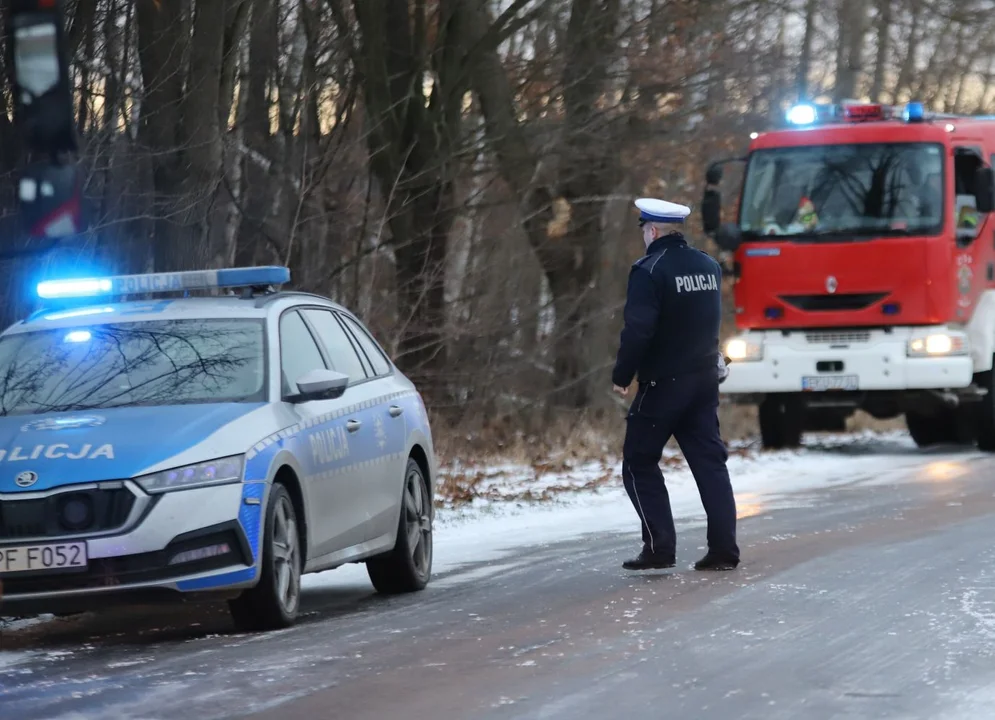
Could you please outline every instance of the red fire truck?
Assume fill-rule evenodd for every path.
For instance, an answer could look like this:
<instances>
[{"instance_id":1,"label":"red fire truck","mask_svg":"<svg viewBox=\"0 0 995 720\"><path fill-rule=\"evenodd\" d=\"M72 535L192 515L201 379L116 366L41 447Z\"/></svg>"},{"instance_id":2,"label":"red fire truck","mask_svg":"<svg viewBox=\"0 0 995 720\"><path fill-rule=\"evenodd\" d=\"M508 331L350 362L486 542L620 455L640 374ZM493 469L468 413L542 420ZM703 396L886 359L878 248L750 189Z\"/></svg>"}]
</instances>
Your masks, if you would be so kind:
<instances>
[{"instance_id":1,"label":"red fire truck","mask_svg":"<svg viewBox=\"0 0 995 720\"><path fill-rule=\"evenodd\" d=\"M831 105L799 105L788 111L786 127L753 135L747 156L717 161L709 167L702 211L705 230L731 258L737 334L723 345L731 369L722 391L736 402L758 405L763 446L774 449L799 445L803 431L842 430L848 417L860 408L880 420L904 415L911 435L919 447L940 443L977 443L983 450L995 450L995 388L993 382L995 331L995 117L965 117L927 112L920 102L901 107L849 102ZM724 163L746 163L735 223L721 223L719 186Z\"/></svg>"}]
</instances>

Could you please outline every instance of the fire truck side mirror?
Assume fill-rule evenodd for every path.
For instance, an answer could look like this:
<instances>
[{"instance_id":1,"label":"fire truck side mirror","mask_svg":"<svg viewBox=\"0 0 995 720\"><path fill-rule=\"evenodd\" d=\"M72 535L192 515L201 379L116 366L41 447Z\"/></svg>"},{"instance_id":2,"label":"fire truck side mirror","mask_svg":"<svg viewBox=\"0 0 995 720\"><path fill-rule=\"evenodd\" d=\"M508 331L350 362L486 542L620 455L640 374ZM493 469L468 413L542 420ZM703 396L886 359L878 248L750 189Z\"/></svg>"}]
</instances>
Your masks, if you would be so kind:
<instances>
[{"instance_id":1,"label":"fire truck side mirror","mask_svg":"<svg viewBox=\"0 0 995 720\"><path fill-rule=\"evenodd\" d=\"M715 237L715 241L721 250L729 252L734 252L740 247L742 235L737 225L733 223L724 223L718 227Z\"/></svg>"},{"instance_id":2,"label":"fire truck side mirror","mask_svg":"<svg viewBox=\"0 0 995 720\"><path fill-rule=\"evenodd\" d=\"M982 166L977 169L975 175L975 192L976 210L980 213L989 213L995 210L995 171L992 167Z\"/></svg>"},{"instance_id":3,"label":"fire truck side mirror","mask_svg":"<svg viewBox=\"0 0 995 720\"><path fill-rule=\"evenodd\" d=\"M12 74L15 120L22 129L30 149L39 154L53 155L78 151L71 93L72 81L69 74L62 23L63 13L63 0L16 0L12 5L6 26L7 58L14 65Z\"/></svg>"},{"instance_id":4,"label":"fire truck side mirror","mask_svg":"<svg viewBox=\"0 0 995 720\"><path fill-rule=\"evenodd\" d=\"M701 208L702 219L704 232L709 236L713 237L720 227L721 219L721 195L719 191L710 187L705 189L702 201Z\"/></svg>"}]
</instances>

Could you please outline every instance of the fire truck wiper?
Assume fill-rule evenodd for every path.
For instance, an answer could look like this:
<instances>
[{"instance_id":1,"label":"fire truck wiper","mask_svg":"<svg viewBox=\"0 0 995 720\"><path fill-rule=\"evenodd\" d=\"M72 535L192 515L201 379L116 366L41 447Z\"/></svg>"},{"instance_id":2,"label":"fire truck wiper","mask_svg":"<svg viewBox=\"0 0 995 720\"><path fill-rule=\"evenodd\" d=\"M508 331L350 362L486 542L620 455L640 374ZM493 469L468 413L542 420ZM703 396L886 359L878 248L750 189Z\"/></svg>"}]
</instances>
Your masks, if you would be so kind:
<instances>
[{"instance_id":1,"label":"fire truck wiper","mask_svg":"<svg viewBox=\"0 0 995 720\"><path fill-rule=\"evenodd\" d=\"M885 236L908 236L916 234L916 230L907 228L871 228L826 229L797 234L791 237L802 238L817 238L821 239L830 238L855 238L867 239Z\"/></svg>"}]
</instances>

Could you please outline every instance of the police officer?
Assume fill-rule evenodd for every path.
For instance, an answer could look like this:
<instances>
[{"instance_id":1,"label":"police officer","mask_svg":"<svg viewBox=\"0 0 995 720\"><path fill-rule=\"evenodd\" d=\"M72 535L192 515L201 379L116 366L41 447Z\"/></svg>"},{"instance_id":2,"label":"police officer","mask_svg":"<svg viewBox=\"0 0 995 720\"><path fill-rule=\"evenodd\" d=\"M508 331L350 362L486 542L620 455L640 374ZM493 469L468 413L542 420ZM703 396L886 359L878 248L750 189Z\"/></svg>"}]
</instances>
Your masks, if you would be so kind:
<instances>
[{"instance_id":1,"label":"police officer","mask_svg":"<svg viewBox=\"0 0 995 720\"><path fill-rule=\"evenodd\" d=\"M689 207L655 199L637 199L646 253L630 270L620 345L612 375L614 391L624 397L638 373L638 389L629 410L623 450L623 481L642 524L643 549L638 556L623 563L625 569L637 570L673 567L676 563L676 534L668 492L659 466L663 449L671 436L675 436L694 477L707 517L708 553L694 565L697 570L733 570L739 563L739 549L736 542L736 505L726 465L727 451L718 431L718 387L726 372L718 347L721 307L721 266L710 256L689 246L677 226L691 213Z\"/></svg>"}]
</instances>

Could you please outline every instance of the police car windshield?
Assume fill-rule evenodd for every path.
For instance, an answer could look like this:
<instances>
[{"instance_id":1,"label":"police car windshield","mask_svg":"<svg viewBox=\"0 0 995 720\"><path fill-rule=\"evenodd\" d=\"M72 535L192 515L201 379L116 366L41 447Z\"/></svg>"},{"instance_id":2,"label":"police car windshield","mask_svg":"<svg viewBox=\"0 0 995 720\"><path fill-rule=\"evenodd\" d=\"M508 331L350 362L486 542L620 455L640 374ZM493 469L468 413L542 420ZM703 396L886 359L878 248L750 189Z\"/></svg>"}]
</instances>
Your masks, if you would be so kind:
<instances>
[{"instance_id":1,"label":"police car windshield","mask_svg":"<svg viewBox=\"0 0 995 720\"><path fill-rule=\"evenodd\" d=\"M865 239L870 235L938 234L943 218L943 154L941 145L921 143L882 143L796 147L758 150L752 153L748 164L740 213L740 228L746 240L772 235L811 240L841 241L850 232L854 239Z\"/></svg>"},{"instance_id":2,"label":"police car windshield","mask_svg":"<svg viewBox=\"0 0 995 720\"><path fill-rule=\"evenodd\" d=\"M0 338L0 415L18 415L57 411L72 411L114 407L260 401L265 398L263 321L259 320L186 319L182 320L132 322L17 333Z\"/></svg>"}]
</instances>

